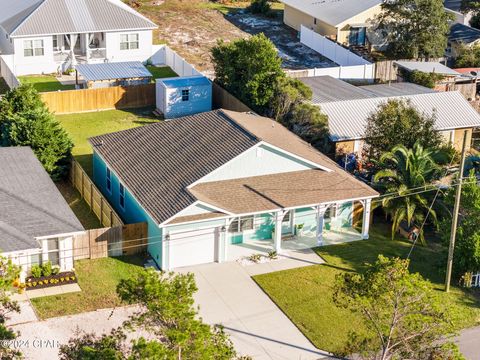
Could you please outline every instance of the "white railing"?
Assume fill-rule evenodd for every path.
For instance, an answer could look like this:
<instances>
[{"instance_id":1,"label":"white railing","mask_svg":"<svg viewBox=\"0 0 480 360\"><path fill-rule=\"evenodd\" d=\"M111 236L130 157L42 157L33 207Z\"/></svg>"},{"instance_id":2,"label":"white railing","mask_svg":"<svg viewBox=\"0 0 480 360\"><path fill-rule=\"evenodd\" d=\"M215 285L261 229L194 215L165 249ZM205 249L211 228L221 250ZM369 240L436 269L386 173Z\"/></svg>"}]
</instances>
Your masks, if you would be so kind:
<instances>
[{"instance_id":1,"label":"white railing","mask_svg":"<svg viewBox=\"0 0 480 360\"><path fill-rule=\"evenodd\" d=\"M471 283L471 287L480 287L480 273L475 273L477 274L472 275Z\"/></svg>"},{"instance_id":2,"label":"white railing","mask_svg":"<svg viewBox=\"0 0 480 360\"><path fill-rule=\"evenodd\" d=\"M13 72L14 64L14 55L0 55L0 70L2 78L4 79L8 86L12 89L18 87L20 84L20 82Z\"/></svg>"},{"instance_id":3,"label":"white railing","mask_svg":"<svg viewBox=\"0 0 480 360\"><path fill-rule=\"evenodd\" d=\"M151 62L155 65L167 65L181 77L204 75L197 70L196 70L194 66L190 64L169 47L165 45L154 45L151 58L150 57Z\"/></svg>"},{"instance_id":4,"label":"white railing","mask_svg":"<svg viewBox=\"0 0 480 360\"><path fill-rule=\"evenodd\" d=\"M301 28L300 42L338 64L340 66L325 68L316 68L296 71L289 71L289 74L302 73L302 71L306 74L301 76L318 76L329 75L336 78L342 79L373 80L375 76L374 65L368 61L333 41L309 29L302 25Z\"/></svg>"}]
</instances>

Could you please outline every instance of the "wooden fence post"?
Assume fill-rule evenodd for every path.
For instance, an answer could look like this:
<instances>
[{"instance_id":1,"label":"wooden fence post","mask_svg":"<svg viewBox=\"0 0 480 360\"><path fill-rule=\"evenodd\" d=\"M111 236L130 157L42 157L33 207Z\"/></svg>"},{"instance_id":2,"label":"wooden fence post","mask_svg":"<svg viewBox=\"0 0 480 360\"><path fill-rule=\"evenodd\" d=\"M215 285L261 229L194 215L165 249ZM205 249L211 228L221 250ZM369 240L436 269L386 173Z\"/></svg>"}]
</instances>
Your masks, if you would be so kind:
<instances>
[{"instance_id":1,"label":"wooden fence post","mask_svg":"<svg viewBox=\"0 0 480 360\"><path fill-rule=\"evenodd\" d=\"M81 182L81 195L83 199L84 197L84 178L85 174L82 170L81 175L82 173Z\"/></svg>"},{"instance_id":2,"label":"wooden fence post","mask_svg":"<svg viewBox=\"0 0 480 360\"><path fill-rule=\"evenodd\" d=\"M103 198L101 195L100 200L100 222L103 227Z\"/></svg>"}]
</instances>

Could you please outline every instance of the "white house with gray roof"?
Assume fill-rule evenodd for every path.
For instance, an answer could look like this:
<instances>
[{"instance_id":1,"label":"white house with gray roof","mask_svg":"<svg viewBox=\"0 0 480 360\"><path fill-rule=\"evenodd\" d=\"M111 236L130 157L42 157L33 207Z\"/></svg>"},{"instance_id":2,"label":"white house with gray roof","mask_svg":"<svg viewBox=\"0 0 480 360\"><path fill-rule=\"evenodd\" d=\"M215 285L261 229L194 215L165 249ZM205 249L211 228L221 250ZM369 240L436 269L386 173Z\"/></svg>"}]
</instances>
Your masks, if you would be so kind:
<instances>
[{"instance_id":1,"label":"white house with gray roof","mask_svg":"<svg viewBox=\"0 0 480 360\"><path fill-rule=\"evenodd\" d=\"M59 265L62 271L67 271L73 269L73 235L85 232L83 227L33 152L29 147L0 147L0 202L1 206L0 217L0 254L11 259L16 264L22 267L23 278L32 265L50 261L54 265Z\"/></svg>"},{"instance_id":2,"label":"white house with gray roof","mask_svg":"<svg viewBox=\"0 0 480 360\"><path fill-rule=\"evenodd\" d=\"M18 1L0 0L0 50L2 55L10 55L12 71L16 76L31 74L53 73L64 70L76 63L91 63L137 61L145 61L152 56L152 32L157 26L145 17L119 0L24 0Z\"/></svg>"}]
</instances>

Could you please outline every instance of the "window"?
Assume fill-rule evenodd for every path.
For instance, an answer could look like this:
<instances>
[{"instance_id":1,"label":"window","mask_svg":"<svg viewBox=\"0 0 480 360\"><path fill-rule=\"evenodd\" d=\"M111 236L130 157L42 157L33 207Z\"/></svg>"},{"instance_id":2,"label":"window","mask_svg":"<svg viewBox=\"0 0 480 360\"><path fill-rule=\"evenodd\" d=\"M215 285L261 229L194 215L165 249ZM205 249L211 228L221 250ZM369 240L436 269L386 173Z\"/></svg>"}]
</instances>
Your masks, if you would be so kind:
<instances>
[{"instance_id":1,"label":"window","mask_svg":"<svg viewBox=\"0 0 480 360\"><path fill-rule=\"evenodd\" d=\"M48 239L47 241L48 261L50 261L52 265L59 265L59 240L60 239L57 238L53 239Z\"/></svg>"},{"instance_id":2,"label":"window","mask_svg":"<svg viewBox=\"0 0 480 360\"><path fill-rule=\"evenodd\" d=\"M30 257L30 264L33 265L40 265L41 263L41 258L40 253L36 253L38 254L31 254Z\"/></svg>"},{"instance_id":3,"label":"window","mask_svg":"<svg viewBox=\"0 0 480 360\"><path fill-rule=\"evenodd\" d=\"M182 89L182 101L189 101L189 91L188 89L184 89L183 91Z\"/></svg>"},{"instance_id":4,"label":"window","mask_svg":"<svg viewBox=\"0 0 480 360\"><path fill-rule=\"evenodd\" d=\"M130 50L139 49L139 34L121 34L120 37L120 50Z\"/></svg>"},{"instance_id":5,"label":"window","mask_svg":"<svg viewBox=\"0 0 480 360\"><path fill-rule=\"evenodd\" d=\"M231 233L235 233L239 232L239 218L235 218L231 223L228 229L228 232Z\"/></svg>"},{"instance_id":6,"label":"window","mask_svg":"<svg viewBox=\"0 0 480 360\"><path fill-rule=\"evenodd\" d=\"M111 171L108 167L106 170L106 186L107 190L111 193L112 189L111 182Z\"/></svg>"},{"instance_id":7,"label":"window","mask_svg":"<svg viewBox=\"0 0 480 360\"><path fill-rule=\"evenodd\" d=\"M53 48L56 52L58 49L58 38L55 34L53 37Z\"/></svg>"},{"instance_id":8,"label":"window","mask_svg":"<svg viewBox=\"0 0 480 360\"><path fill-rule=\"evenodd\" d=\"M249 217L244 217L240 218L240 231L253 230L254 218L254 216L247 216Z\"/></svg>"},{"instance_id":9,"label":"window","mask_svg":"<svg viewBox=\"0 0 480 360\"><path fill-rule=\"evenodd\" d=\"M292 212L288 211L283 218L282 222L285 223L289 223L290 221L290 213Z\"/></svg>"},{"instance_id":10,"label":"window","mask_svg":"<svg viewBox=\"0 0 480 360\"><path fill-rule=\"evenodd\" d=\"M43 40L25 40L24 43L24 56L26 57L39 56L43 56L44 54L44 49Z\"/></svg>"},{"instance_id":11,"label":"window","mask_svg":"<svg viewBox=\"0 0 480 360\"><path fill-rule=\"evenodd\" d=\"M122 209L123 208L124 210L125 206L125 189L123 185L121 184L120 183L119 192L119 203Z\"/></svg>"},{"instance_id":12,"label":"window","mask_svg":"<svg viewBox=\"0 0 480 360\"><path fill-rule=\"evenodd\" d=\"M317 19L315 17L314 19L314 23L316 26L317 22Z\"/></svg>"}]
</instances>

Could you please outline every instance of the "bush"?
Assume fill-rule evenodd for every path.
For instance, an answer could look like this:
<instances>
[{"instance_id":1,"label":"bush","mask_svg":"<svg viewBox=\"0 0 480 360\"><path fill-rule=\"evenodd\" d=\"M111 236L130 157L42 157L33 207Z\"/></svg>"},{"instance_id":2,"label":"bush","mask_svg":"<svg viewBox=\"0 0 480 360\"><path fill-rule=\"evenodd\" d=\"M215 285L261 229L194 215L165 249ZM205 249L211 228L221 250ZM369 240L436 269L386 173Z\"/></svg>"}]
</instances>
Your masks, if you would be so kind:
<instances>
[{"instance_id":1,"label":"bush","mask_svg":"<svg viewBox=\"0 0 480 360\"><path fill-rule=\"evenodd\" d=\"M270 4L268 0L252 0L250 5L247 8L248 11L254 14L260 14L270 16L272 13Z\"/></svg>"},{"instance_id":2,"label":"bush","mask_svg":"<svg viewBox=\"0 0 480 360\"><path fill-rule=\"evenodd\" d=\"M58 275L60 271L60 266L56 265L55 265L53 266L52 267L52 275Z\"/></svg>"},{"instance_id":3,"label":"bush","mask_svg":"<svg viewBox=\"0 0 480 360\"><path fill-rule=\"evenodd\" d=\"M43 264L41 269L42 273L42 276L47 277L52 275L52 265L50 261L48 261Z\"/></svg>"},{"instance_id":4,"label":"bush","mask_svg":"<svg viewBox=\"0 0 480 360\"><path fill-rule=\"evenodd\" d=\"M34 278L38 278L42 276L42 268L40 267L41 266L36 264L31 267L31 273Z\"/></svg>"},{"instance_id":5,"label":"bush","mask_svg":"<svg viewBox=\"0 0 480 360\"><path fill-rule=\"evenodd\" d=\"M442 80L444 78L442 75L435 73L429 73L415 70L411 72L405 72L404 75L404 79L405 77L408 82L410 82L429 88L433 89L438 81Z\"/></svg>"}]
</instances>

